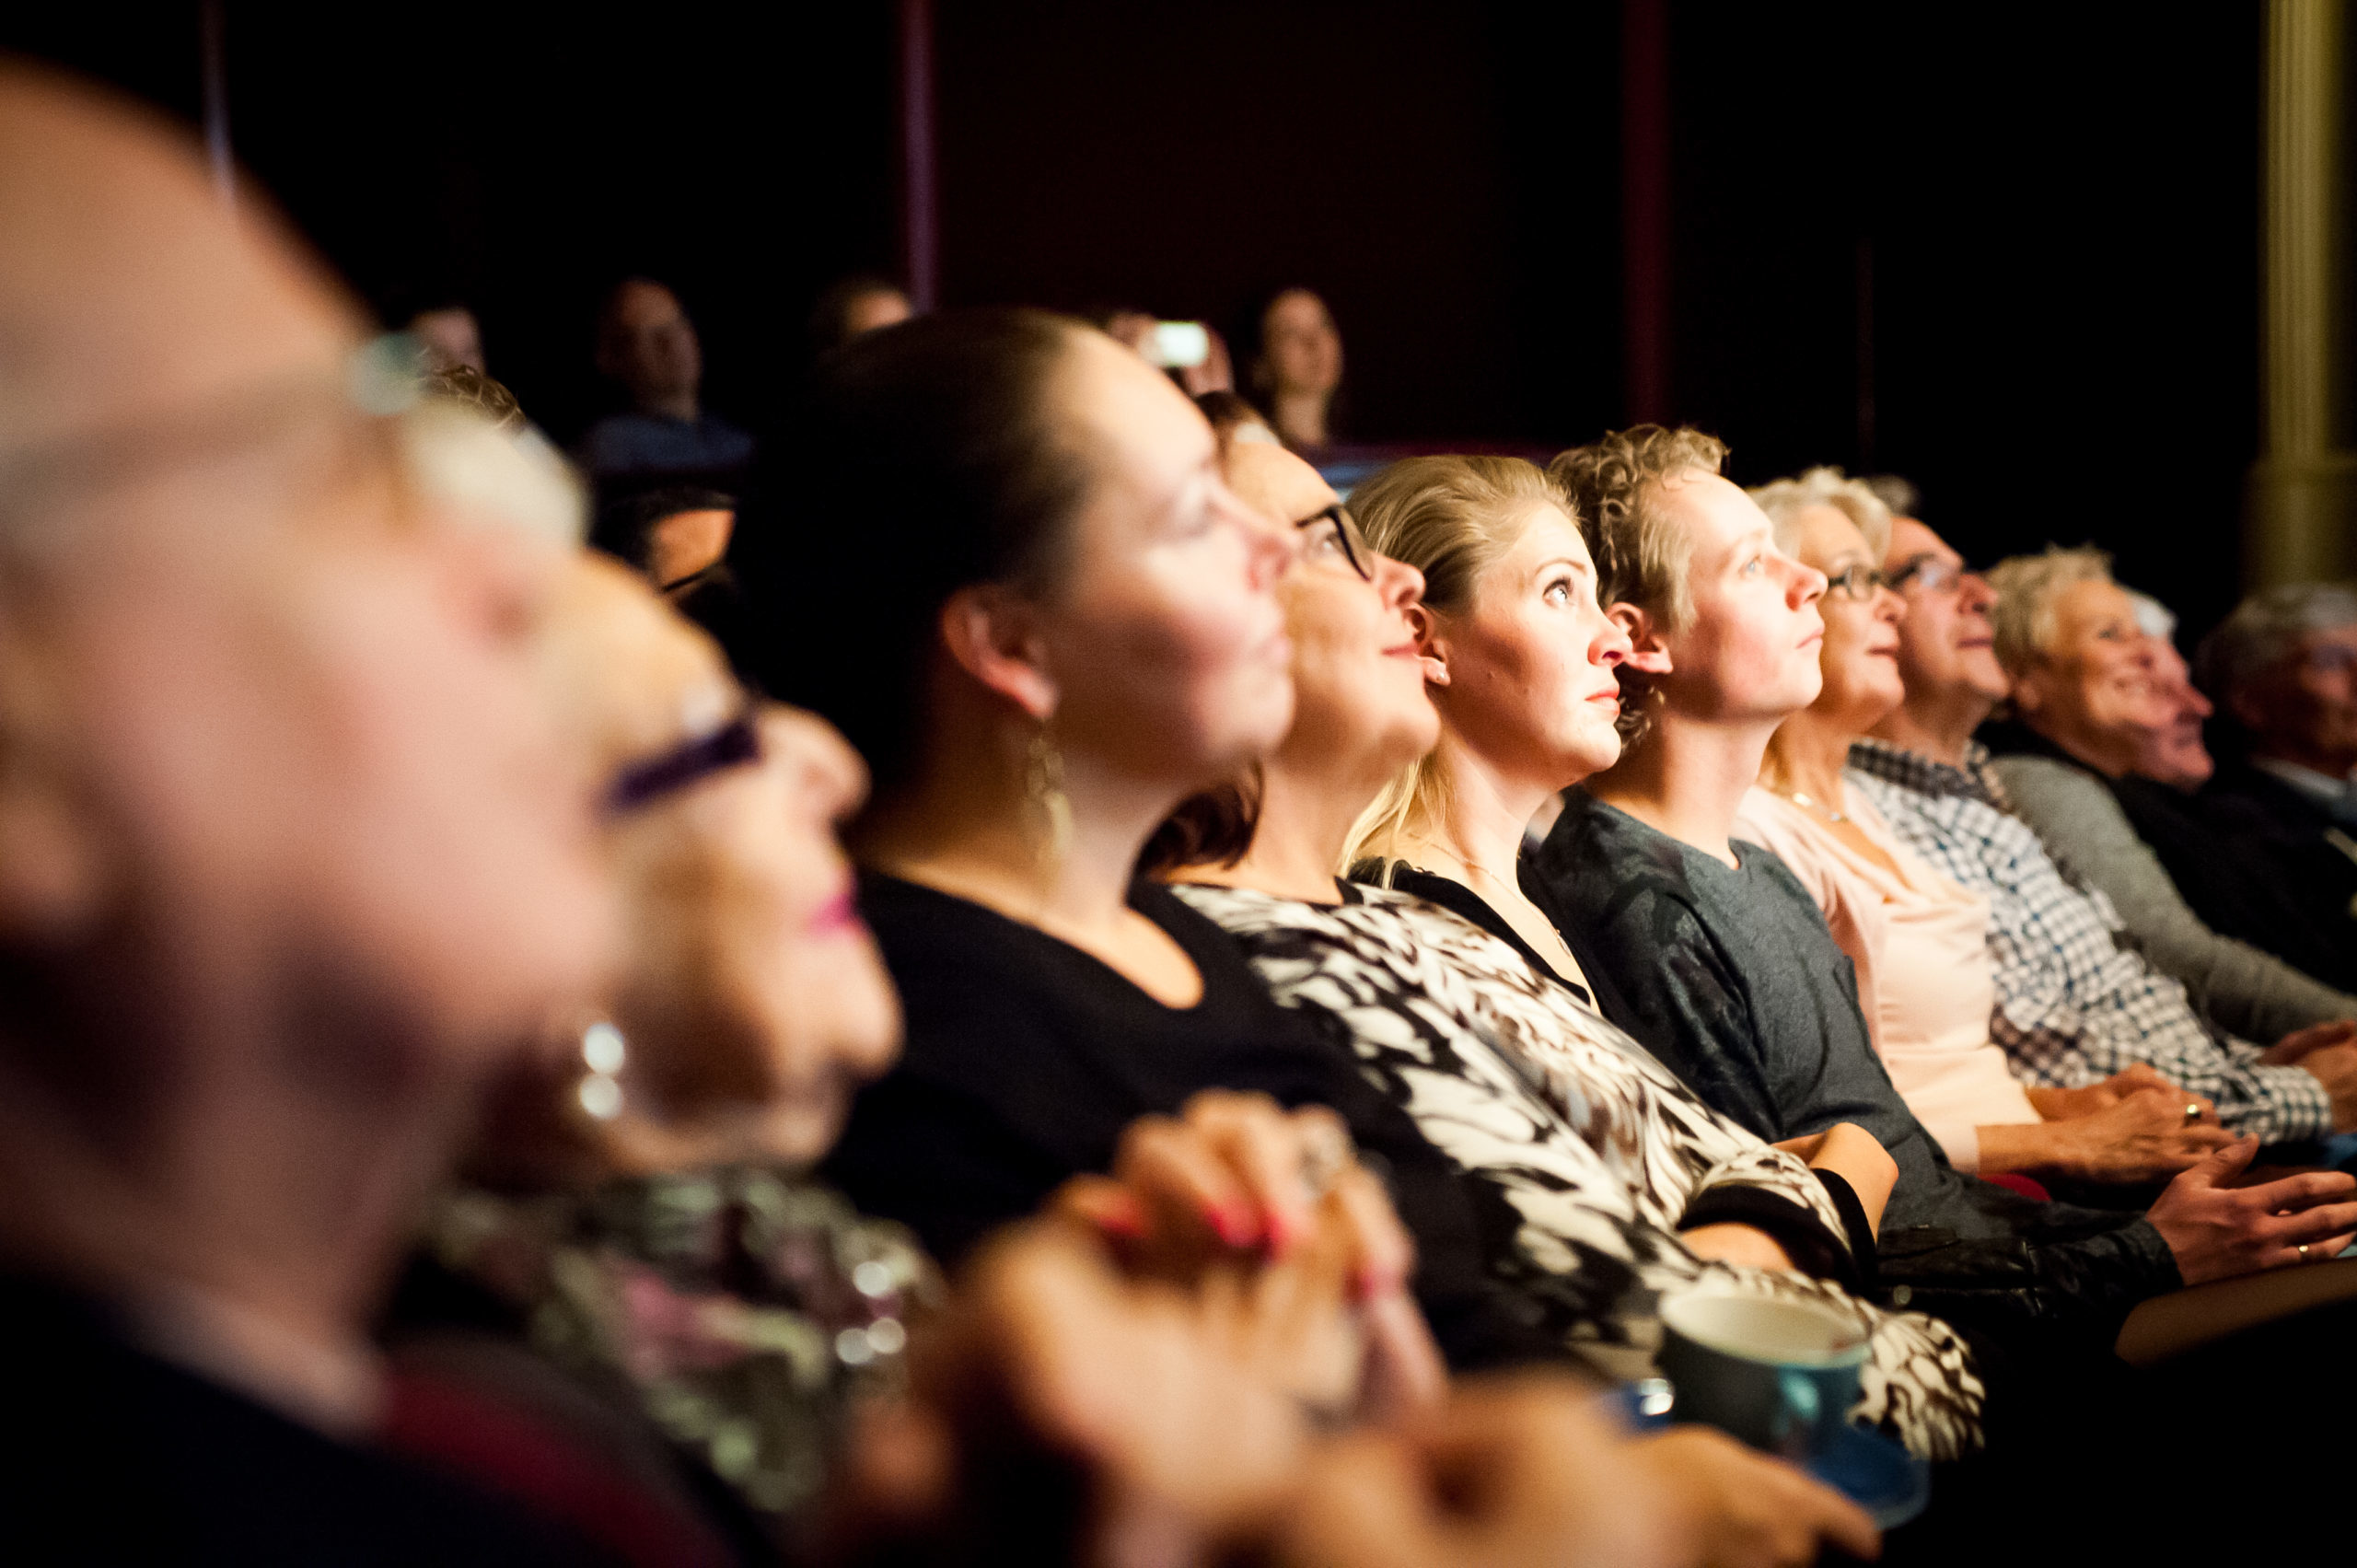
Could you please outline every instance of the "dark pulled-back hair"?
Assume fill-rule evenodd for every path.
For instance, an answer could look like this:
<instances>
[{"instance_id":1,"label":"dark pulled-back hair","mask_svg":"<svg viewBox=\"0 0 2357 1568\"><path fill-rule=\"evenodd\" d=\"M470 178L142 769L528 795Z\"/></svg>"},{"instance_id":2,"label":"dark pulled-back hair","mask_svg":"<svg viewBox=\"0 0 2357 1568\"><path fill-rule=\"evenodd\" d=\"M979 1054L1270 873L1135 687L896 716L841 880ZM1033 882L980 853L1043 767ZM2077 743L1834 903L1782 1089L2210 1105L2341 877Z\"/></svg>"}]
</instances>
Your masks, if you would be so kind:
<instances>
[{"instance_id":1,"label":"dark pulled-back hair","mask_svg":"<svg viewBox=\"0 0 2357 1568\"><path fill-rule=\"evenodd\" d=\"M775 697L810 708L833 723L867 760L879 797L908 783L921 761L941 609L959 588L993 583L1037 593L1053 583L1062 568L1070 525L1088 482L1084 456L1056 428L1051 406L1058 373L1086 326L1043 310L993 308L938 313L864 335L819 365L801 412L779 436L764 443L746 526L731 556L744 598L738 668Z\"/></svg>"}]
</instances>

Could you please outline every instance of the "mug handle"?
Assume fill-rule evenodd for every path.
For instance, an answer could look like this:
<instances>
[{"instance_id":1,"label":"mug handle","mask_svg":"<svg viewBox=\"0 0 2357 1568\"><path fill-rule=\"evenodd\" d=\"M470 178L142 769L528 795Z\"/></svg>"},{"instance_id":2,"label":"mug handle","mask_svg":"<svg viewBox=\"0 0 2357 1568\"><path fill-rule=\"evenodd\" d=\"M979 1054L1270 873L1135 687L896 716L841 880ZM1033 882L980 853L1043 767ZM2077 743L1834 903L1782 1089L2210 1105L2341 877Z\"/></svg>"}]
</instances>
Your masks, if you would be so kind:
<instances>
[{"instance_id":1,"label":"mug handle","mask_svg":"<svg viewBox=\"0 0 2357 1568\"><path fill-rule=\"evenodd\" d=\"M1778 1372L1779 1400L1771 1434L1773 1450L1785 1458L1797 1458L1805 1457L1813 1446L1813 1439L1819 1417L1820 1395L1817 1382L1803 1374L1788 1369Z\"/></svg>"}]
</instances>

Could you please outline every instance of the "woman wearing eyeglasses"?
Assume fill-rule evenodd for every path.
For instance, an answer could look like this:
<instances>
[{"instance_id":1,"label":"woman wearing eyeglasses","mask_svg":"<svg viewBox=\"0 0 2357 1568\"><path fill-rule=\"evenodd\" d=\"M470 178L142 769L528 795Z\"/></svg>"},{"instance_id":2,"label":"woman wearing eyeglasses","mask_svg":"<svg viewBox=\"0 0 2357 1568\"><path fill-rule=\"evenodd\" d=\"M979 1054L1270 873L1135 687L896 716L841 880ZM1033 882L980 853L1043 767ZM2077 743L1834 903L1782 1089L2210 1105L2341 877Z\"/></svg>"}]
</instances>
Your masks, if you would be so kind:
<instances>
[{"instance_id":1,"label":"woman wearing eyeglasses","mask_svg":"<svg viewBox=\"0 0 2357 1568\"><path fill-rule=\"evenodd\" d=\"M1907 601L1879 572L1890 528L1887 511L1863 483L1821 469L1753 491L1783 552L1826 575L1818 697L1778 726L1736 819L1736 837L1771 848L1810 892L1856 970L1860 1009L1895 1086L1958 1169L2109 1184L2163 1181L2229 1140L2206 1107L2197 1121L2184 1116L2190 1100L2149 1069L2081 1090L2026 1089L2012 1075L2003 1051L1989 1039L1995 976L1987 946L1988 905L1906 850L1865 797L1842 781L1849 747L1905 697L1897 659Z\"/></svg>"}]
</instances>

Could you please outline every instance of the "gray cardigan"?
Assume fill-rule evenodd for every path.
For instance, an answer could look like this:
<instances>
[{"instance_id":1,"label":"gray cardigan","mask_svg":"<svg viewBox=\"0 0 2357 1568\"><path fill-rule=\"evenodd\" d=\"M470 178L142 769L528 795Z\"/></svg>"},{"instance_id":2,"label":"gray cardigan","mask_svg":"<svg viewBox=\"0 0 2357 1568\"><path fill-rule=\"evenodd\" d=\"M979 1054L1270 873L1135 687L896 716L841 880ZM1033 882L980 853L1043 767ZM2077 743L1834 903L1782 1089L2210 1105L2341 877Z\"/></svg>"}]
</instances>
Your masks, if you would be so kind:
<instances>
[{"instance_id":1,"label":"gray cardigan","mask_svg":"<svg viewBox=\"0 0 2357 1568\"><path fill-rule=\"evenodd\" d=\"M2357 998L2330 988L2258 948L2214 933L2188 907L2158 859L2139 836L2103 780L2078 765L2038 756L2016 755L1992 762L2018 814L2028 822L2063 869L2106 894L2150 961L2182 983L2212 1020L2235 1034L2267 1044L2297 1028L2329 1019L2357 1017Z\"/></svg>"}]
</instances>

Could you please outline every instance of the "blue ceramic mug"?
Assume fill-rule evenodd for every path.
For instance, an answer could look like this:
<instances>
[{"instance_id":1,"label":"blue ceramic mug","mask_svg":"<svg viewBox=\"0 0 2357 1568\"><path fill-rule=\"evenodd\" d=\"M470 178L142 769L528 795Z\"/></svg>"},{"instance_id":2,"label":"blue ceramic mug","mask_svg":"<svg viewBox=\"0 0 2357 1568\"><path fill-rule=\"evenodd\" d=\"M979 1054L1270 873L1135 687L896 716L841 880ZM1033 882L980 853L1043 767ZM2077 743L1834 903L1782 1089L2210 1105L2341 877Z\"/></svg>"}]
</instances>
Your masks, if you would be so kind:
<instances>
[{"instance_id":1,"label":"blue ceramic mug","mask_svg":"<svg viewBox=\"0 0 2357 1568\"><path fill-rule=\"evenodd\" d=\"M1675 1389L1673 1419L1711 1424L1766 1451L1799 1459L1819 1451L1845 1426L1859 1392L1859 1370L1868 1353L1863 1326L1832 1306L1750 1296L1703 1286L1667 1298L1660 1308L1665 1335L1657 1364Z\"/></svg>"}]
</instances>

